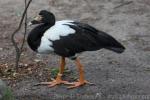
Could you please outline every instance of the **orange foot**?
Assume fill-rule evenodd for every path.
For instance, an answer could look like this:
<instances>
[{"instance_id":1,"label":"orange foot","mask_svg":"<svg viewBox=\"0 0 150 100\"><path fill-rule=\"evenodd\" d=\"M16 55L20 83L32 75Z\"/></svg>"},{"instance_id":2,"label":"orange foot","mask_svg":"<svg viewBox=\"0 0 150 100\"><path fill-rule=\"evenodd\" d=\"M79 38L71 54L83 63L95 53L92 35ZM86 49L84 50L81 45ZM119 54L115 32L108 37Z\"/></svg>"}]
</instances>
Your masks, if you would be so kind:
<instances>
[{"instance_id":1,"label":"orange foot","mask_svg":"<svg viewBox=\"0 0 150 100\"><path fill-rule=\"evenodd\" d=\"M76 88L86 84L94 85L94 84L89 82L85 80L83 81L79 81L78 79L78 82L66 83L71 85L73 86L69 86L68 89Z\"/></svg>"},{"instance_id":2,"label":"orange foot","mask_svg":"<svg viewBox=\"0 0 150 100\"><path fill-rule=\"evenodd\" d=\"M67 81L64 81L60 79L61 80L56 80L58 79L54 80L50 82L42 82L38 85L48 85L48 87L53 87L60 84L71 84Z\"/></svg>"}]
</instances>

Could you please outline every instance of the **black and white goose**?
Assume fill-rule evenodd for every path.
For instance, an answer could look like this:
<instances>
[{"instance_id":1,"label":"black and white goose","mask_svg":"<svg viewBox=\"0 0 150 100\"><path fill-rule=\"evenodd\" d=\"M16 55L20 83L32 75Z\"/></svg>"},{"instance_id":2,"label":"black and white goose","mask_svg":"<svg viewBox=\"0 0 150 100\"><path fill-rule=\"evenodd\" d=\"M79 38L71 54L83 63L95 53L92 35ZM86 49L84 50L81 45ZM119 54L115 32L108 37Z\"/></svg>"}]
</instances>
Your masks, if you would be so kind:
<instances>
[{"instance_id":1,"label":"black and white goose","mask_svg":"<svg viewBox=\"0 0 150 100\"><path fill-rule=\"evenodd\" d=\"M40 24L32 30L29 34L27 40L28 43L30 48L34 51L38 53L46 53L44 54L54 53L60 56L61 56L60 70L58 74L56 79L51 82L43 82L40 84L46 84L50 87L60 84L71 84L73 85L68 88L72 88L77 87L90 82L85 81L83 67L78 58L77 55L78 54L85 51L93 51L103 49L107 49L113 51L117 53L122 53L125 49L126 48L122 45L115 39L111 36L104 32L98 30L91 26L87 24L82 23L70 20L55 21L55 17L52 13L45 10L41 10L39 14L30 24ZM71 59L74 60L78 68L79 72L79 80L76 82L70 83L66 81L63 81L61 77L63 73L65 65L65 59L66 57Z\"/></svg>"}]
</instances>

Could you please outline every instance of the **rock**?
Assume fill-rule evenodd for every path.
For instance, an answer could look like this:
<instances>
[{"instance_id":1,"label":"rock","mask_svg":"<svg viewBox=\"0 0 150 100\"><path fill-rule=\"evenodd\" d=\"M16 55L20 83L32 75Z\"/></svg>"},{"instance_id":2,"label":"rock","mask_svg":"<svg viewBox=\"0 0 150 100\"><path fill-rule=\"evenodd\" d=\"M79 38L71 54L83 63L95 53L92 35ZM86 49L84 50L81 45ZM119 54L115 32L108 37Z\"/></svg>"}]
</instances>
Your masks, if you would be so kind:
<instances>
[{"instance_id":1,"label":"rock","mask_svg":"<svg viewBox=\"0 0 150 100\"><path fill-rule=\"evenodd\" d=\"M0 100L1 100L4 94L4 89L5 91L6 86L2 80L0 80Z\"/></svg>"}]
</instances>

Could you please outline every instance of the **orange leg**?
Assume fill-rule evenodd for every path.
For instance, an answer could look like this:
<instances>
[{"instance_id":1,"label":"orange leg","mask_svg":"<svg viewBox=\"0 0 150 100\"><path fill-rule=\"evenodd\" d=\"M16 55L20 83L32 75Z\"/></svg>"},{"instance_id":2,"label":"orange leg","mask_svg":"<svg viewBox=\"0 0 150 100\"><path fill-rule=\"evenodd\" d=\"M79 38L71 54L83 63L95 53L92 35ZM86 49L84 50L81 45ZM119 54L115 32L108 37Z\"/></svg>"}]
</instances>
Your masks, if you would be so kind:
<instances>
[{"instance_id":1,"label":"orange leg","mask_svg":"<svg viewBox=\"0 0 150 100\"><path fill-rule=\"evenodd\" d=\"M59 72L56 78L57 79L55 79L51 82L41 82L40 85L48 85L48 87L52 87L59 84L69 84L69 82L67 81L63 81L61 78L64 71L65 65L65 57L61 57L60 66Z\"/></svg>"},{"instance_id":2,"label":"orange leg","mask_svg":"<svg viewBox=\"0 0 150 100\"><path fill-rule=\"evenodd\" d=\"M70 86L67 88L75 88L83 85L88 83L89 84L94 84L92 83L91 83L85 80L84 75L83 65L81 64L79 59L77 58L75 61L76 64L78 68L79 72L79 78L78 82L69 83L74 86Z\"/></svg>"}]
</instances>

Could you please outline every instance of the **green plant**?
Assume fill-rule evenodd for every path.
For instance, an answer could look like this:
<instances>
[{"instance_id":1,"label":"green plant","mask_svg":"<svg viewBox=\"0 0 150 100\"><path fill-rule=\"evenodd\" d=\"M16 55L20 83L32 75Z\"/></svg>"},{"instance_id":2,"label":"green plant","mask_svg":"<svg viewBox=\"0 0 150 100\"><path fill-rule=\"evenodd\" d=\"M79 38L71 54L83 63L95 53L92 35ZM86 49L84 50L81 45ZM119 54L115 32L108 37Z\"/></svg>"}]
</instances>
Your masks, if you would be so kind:
<instances>
[{"instance_id":1,"label":"green plant","mask_svg":"<svg viewBox=\"0 0 150 100\"><path fill-rule=\"evenodd\" d=\"M4 97L3 95L2 100L15 100L14 95L13 97L12 91L8 88L6 88L4 93Z\"/></svg>"},{"instance_id":2,"label":"green plant","mask_svg":"<svg viewBox=\"0 0 150 100\"><path fill-rule=\"evenodd\" d=\"M51 77L55 78L57 75L59 71L59 69L57 68L52 68L51 71L50 69Z\"/></svg>"},{"instance_id":3,"label":"green plant","mask_svg":"<svg viewBox=\"0 0 150 100\"><path fill-rule=\"evenodd\" d=\"M66 76L70 76L68 77L72 80L76 80L77 78L75 73L72 72L74 71L72 71L67 68L64 70L63 76L65 77ZM50 70L51 76L52 78L56 78L57 74L58 74L59 70L58 68L53 68Z\"/></svg>"}]
</instances>

